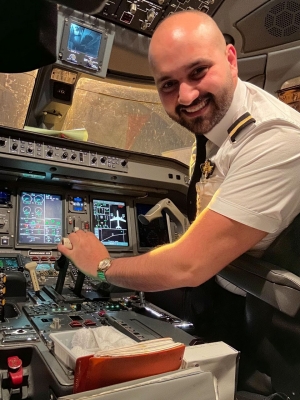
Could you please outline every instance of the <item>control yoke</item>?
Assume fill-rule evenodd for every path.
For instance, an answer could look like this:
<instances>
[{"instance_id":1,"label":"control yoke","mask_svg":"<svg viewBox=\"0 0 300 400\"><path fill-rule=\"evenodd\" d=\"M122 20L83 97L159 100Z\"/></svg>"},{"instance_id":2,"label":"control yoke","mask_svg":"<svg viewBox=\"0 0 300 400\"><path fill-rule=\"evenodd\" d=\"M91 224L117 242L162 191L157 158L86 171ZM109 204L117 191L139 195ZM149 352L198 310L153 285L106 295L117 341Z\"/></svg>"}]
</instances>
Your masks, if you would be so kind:
<instances>
[{"instance_id":1,"label":"control yoke","mask_svg":"<svg viewBox=\"0 0 300 400\"><path fill-rule=\"evenodd\" d=\"M137 217L142 224L147 225L153 220L157 218L162 217L162 209L172 218L172 220L176 225L178 230L178 234L181 235L188 229L190 224L188 220L180 211L170 199L166 198L161 200L154 206L144 215L141 214Z\"/></svg>"}]
</instances>

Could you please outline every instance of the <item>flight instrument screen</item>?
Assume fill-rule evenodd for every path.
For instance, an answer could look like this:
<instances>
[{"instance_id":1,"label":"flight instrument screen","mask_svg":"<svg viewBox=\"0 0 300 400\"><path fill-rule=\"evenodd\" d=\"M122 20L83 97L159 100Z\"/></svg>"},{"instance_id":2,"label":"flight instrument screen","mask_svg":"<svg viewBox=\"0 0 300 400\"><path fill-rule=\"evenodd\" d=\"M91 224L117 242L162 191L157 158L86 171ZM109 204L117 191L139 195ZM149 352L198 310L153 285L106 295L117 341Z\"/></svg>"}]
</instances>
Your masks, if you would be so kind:
<instances>
[{"instance_id":1,"label":"flight instrument screen","mask_svg":"<svg viewBox=\"0 0 300 400\"><path fill-rule=\"evenodd\" d=\"M101 242L106 246L114 246L127 247L129 246L128 227L126 208L125 202L119 201L113 201L94 199L93 202L93 227L94 233Z\"/></svg>"},{"instance_id":2,"label":"flight instrument screen","mask_svg":"<svg viewBox=\"0 0 300 400\"><path fill-rule=\"evenodd\" d=\"M36 244L41 245L52 244L56 244L60 242L62 237L62 200L60 195L37 193L24 191L20 193L19 202L18 244Z\"/></svg>"}]
</instances>

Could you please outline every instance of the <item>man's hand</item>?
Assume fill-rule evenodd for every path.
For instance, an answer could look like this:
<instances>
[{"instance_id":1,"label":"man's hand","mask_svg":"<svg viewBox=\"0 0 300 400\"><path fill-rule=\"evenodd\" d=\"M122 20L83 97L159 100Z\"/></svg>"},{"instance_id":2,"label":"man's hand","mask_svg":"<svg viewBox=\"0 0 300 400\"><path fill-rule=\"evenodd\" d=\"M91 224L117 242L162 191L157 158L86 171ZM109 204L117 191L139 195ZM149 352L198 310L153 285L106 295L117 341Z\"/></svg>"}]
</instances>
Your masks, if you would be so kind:
<instances>
[{"instance_id":1,"label":"man's hand","mask_svg":"<svg viewBox=\"0 0 300 400\"><path fill-rule=\"evenodd\" d=\"M72 247L71 250L62 244L59 244L57 247L60 252L73 262L74 265L85 274L95 277L97 276L97 268L100 261L110 256L106 248L92 232L88 232L81 230L75 232L70 234L68 238Z\"/></svg>"}]
</instances>

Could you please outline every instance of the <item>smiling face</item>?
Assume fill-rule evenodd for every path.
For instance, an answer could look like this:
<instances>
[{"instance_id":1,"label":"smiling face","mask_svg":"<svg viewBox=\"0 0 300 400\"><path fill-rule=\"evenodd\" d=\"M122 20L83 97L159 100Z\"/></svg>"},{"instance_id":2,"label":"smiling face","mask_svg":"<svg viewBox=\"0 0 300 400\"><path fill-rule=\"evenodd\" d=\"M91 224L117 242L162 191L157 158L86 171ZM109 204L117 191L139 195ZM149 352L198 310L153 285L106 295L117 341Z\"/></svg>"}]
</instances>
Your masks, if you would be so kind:
<instances>
[{"instance_id":1,"label":"smiling face","mask_svg":"<svg viewBox=\"0 0 300 400\"><path fill-rule=\"evenodd\" d=\"M196 134L206 134L223 118L230 106L237 82L237 61L235 48L231 45L226 45L223 35L212 19L202 12L183 12L174 14L163 22L157 29L152 38L149 50L149 61L161 101L167 113L172 119Z\"/></svg>"}]
</instances>

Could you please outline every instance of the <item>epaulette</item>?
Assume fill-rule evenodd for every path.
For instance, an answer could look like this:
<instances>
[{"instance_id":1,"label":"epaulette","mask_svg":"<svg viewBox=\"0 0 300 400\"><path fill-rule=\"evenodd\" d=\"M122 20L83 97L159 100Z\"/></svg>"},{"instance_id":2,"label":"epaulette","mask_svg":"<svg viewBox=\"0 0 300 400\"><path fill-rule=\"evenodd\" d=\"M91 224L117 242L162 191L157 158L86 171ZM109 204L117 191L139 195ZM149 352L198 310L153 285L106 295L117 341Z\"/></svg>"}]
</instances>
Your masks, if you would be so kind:
<instances>
[{"instance_id":1,"label":"epaulette","mask_svg":"<svg viewBox=\"0 0 300 400\"><path fill-rule=\"evenodd\" d=\"M231 142L235 142L235 140L238 134L247 126L252 123L254 123L257 121L249 114L251 113L247 112L240 117L231 125L227 131L230 137L231 141Z\"/></svg>"}]
</instances>

